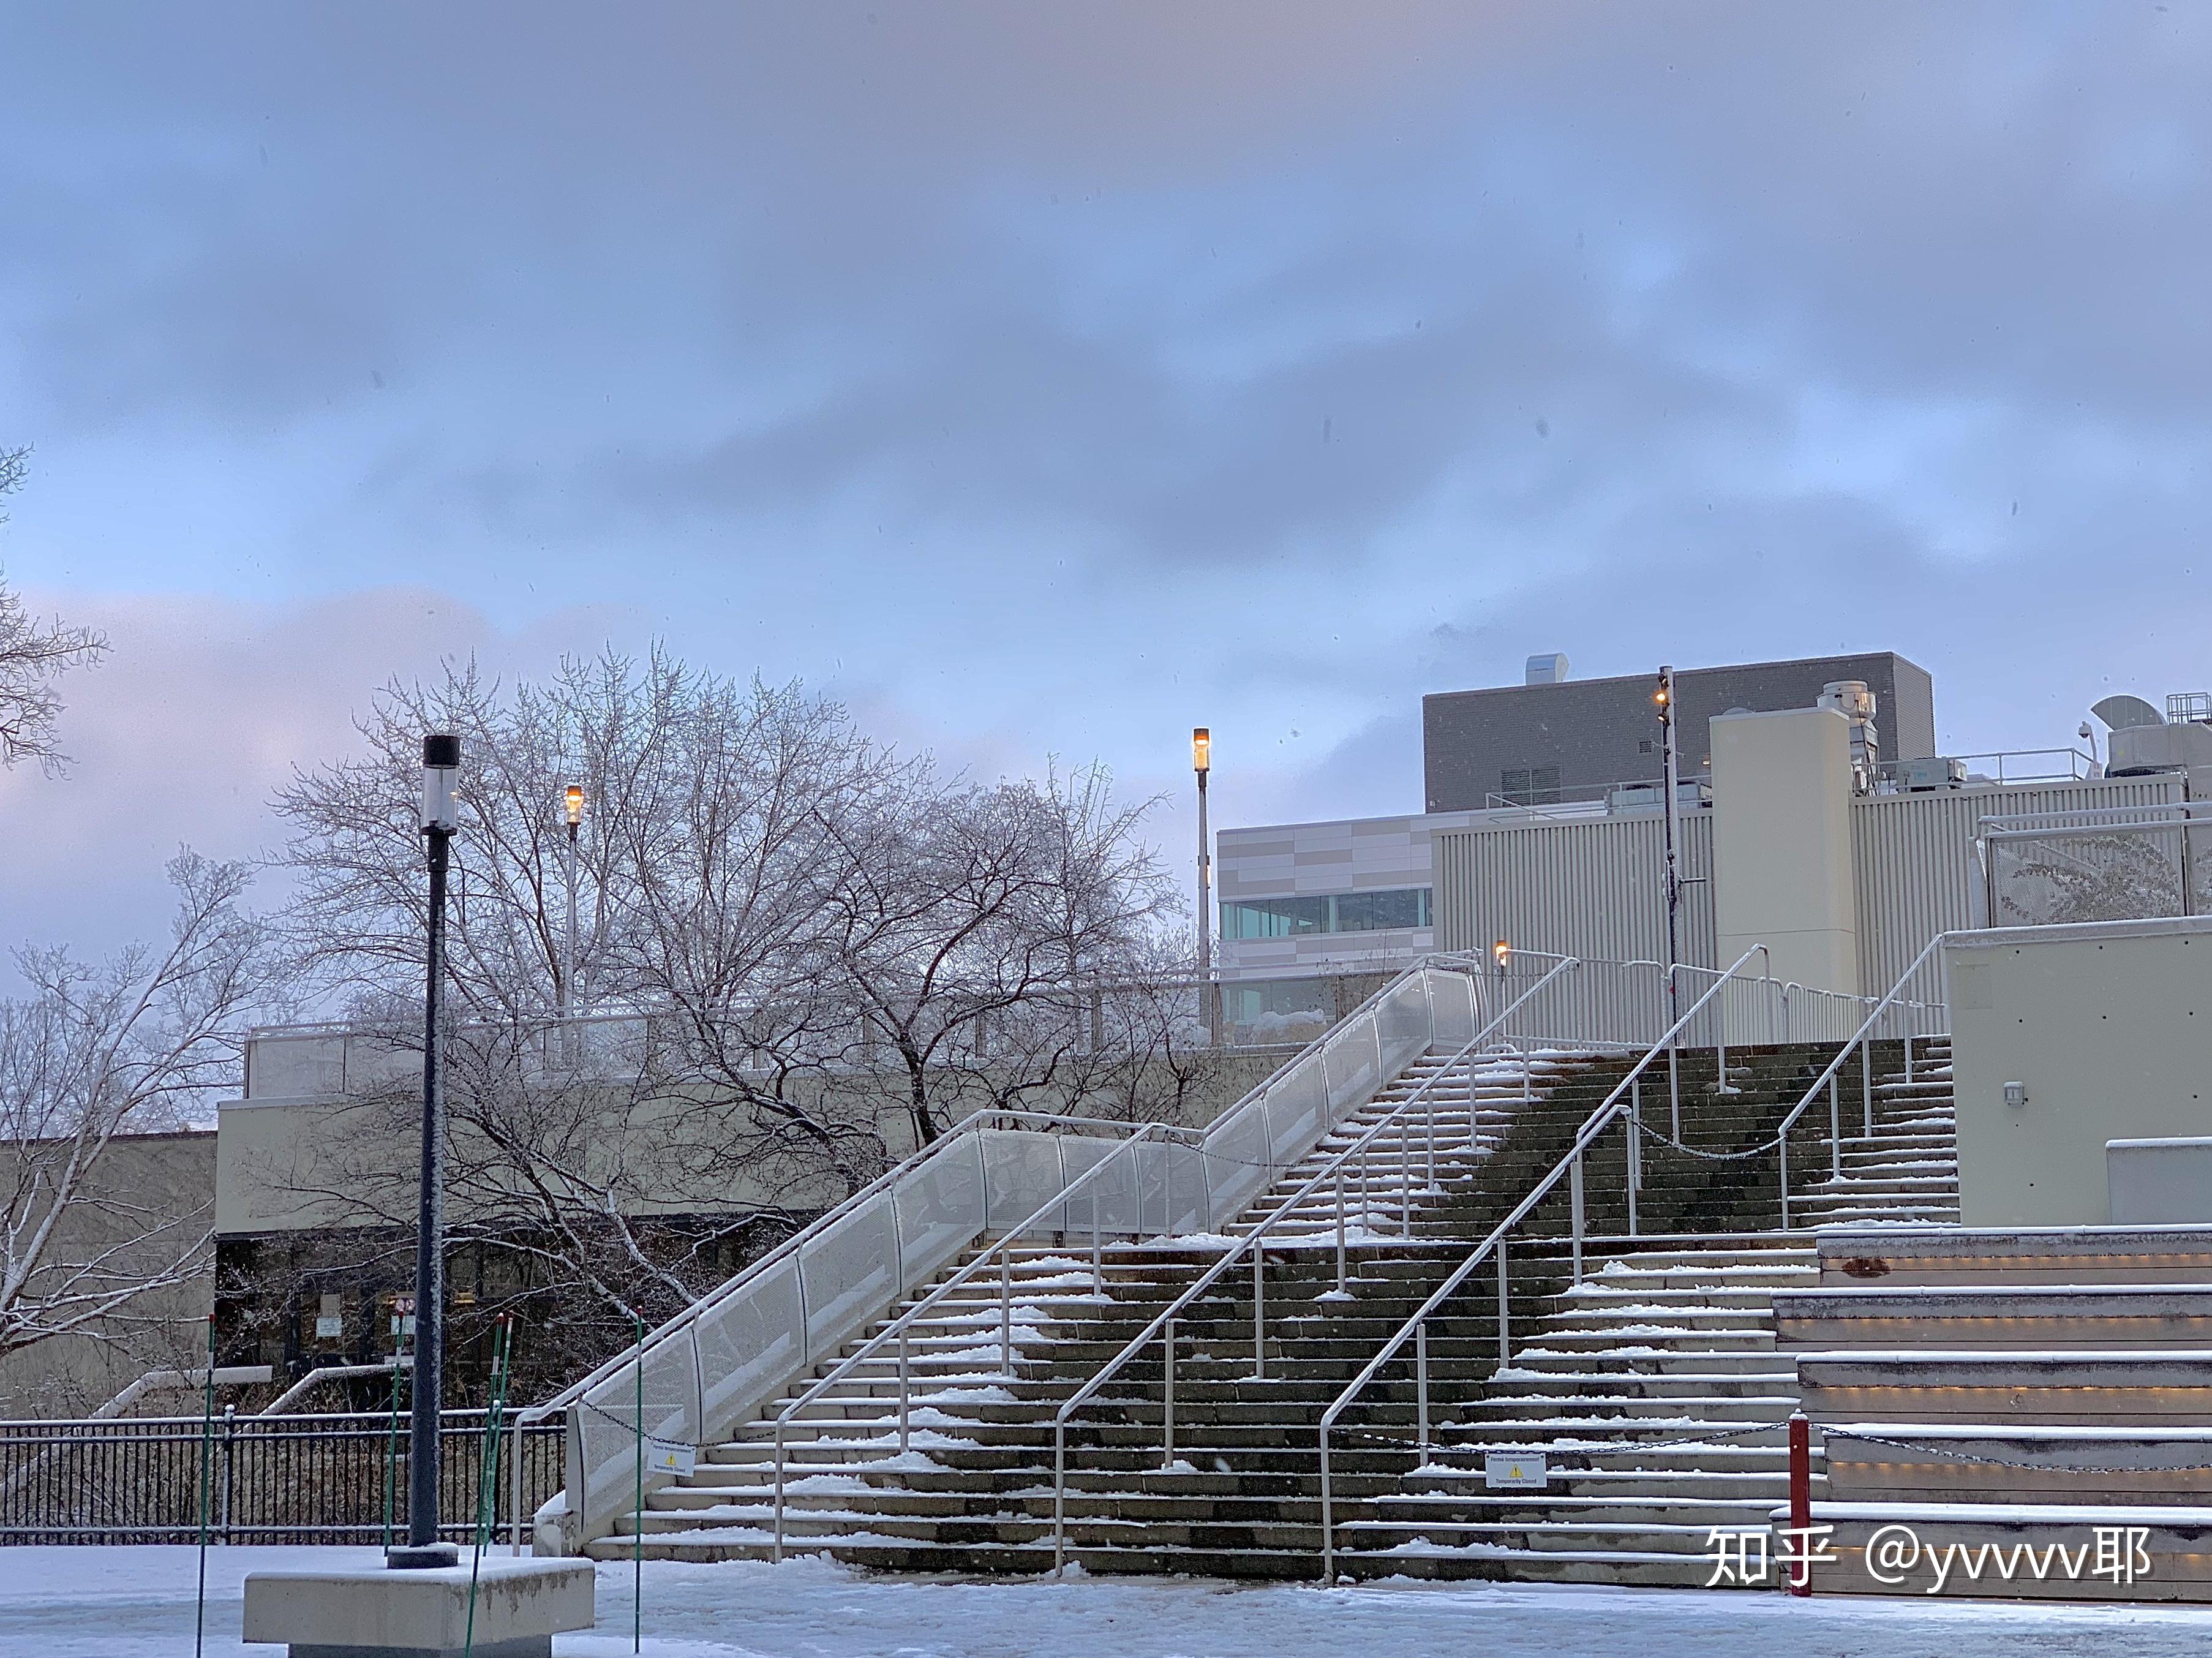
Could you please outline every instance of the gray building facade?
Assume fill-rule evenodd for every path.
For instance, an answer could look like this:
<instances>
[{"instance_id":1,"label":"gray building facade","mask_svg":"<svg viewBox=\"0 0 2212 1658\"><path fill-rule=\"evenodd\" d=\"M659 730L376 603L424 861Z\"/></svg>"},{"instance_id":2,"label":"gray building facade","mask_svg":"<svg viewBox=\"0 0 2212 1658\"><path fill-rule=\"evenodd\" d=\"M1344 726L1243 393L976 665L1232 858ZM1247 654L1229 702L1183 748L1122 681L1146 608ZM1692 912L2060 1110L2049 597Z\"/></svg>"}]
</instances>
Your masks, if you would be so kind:
<instances>
[{"instance_id":1,"label":"gray building facade","mask_svg":"<svg viewBox=\"0 0 2212 1658\"><path fill-rule=\"evenodd\" d=\"M1586 798L1609 785L1656 780L1660 776L1659 729L1652 701L1654 673L1428 695L1423 700L1425 809L1430 812L1480 811L1504 805ZM1676 668L1681 774L1692 778L1709 768L1708 723L1714 716L1736 710L1773 712L1813 706L1830 682L1863 680L1875 695L1879 759L1886 762L1936 754L1932 681L1927 671L1894 653L1883 652L1708 668Z\"/></svg>"}]
</instances>

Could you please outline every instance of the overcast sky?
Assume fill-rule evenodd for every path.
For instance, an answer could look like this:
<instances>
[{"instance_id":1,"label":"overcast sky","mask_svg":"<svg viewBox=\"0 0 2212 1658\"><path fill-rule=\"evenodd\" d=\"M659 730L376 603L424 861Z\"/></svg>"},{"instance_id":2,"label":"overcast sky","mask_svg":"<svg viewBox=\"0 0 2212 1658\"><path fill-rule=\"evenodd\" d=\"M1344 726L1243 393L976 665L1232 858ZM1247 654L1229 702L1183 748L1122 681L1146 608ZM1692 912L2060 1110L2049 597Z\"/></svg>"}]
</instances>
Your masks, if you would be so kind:
<instances>
[{"instance_id":1,"label":"overcast sky","mask_svg":"<svg viewBox=\"0 0 2212 1658\"><path fill-rule=\"evenodd\" d=\"M1530 651L1565 650L1577 676L1856 649L1899 649L1935 672L1939 738L1950 751L2067 743L2090 700L2212 685L2203 548L2212 494L2212 9L2198 4L808 4L10 7L0 53L0 446L36 446L0 561L35 604L109 629L112 659L71 684L70 777L0 776L0 935L101 945L160 924L159 861L179 840L234 856L270 843L266 796L289 766L335 756L376 684L468 651L513 675L611 640L837 694L879 733L991 774L1101 756L1133 793L1175 792L1158 832L1185 859L1188 728L1213 727L1218 824L1419 809L1419 695L1516 680Z\"/></svg>"}]
</instances>

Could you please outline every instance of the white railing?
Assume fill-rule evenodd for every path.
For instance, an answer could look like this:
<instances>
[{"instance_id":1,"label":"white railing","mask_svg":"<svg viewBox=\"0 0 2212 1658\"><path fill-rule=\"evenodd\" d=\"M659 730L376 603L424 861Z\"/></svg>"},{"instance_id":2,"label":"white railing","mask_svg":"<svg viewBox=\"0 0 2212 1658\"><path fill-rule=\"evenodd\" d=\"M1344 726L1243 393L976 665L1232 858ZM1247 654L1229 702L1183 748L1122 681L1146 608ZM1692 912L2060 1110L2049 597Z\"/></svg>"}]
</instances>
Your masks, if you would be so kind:
<instances>
[{"instance_id":1,"label":"white railing","mask_svg":"<svg viewBox=\"0 0 2212 1658\"><path fill-rule=\"evenodd\" d=\"M1357 1157L1362 1169L1363 1222L1369 1218L1367 1162L1371 1147L1395 1131L1401 1179L1399 1215L1401 1229L1410 1233L1414 1185L1413 1132L1417 1118L1425 1130L1425 1187L1434 1184L1437 1151L1436 1089L1463 1066L1468 1080L1468 1145L1477 1138L1474 1063L1506 1020L1582 963L1571 957L1562 958L1479 1029L1412 1094L1328 1158L1323 1165L1251 1228L1064 1402L1054 1419L1054 1563L1056 1574L1064 1565L1066 1430L1071 1420L1107 1382L1157 1338L1165 1341L1163 1468L1174 1464L1176 1322L1188 1306L1249 1254L1255 1299L1253 1333L1254 1379L1266 1379L1265 1241L1280 1222L1316 1191L1334 1181L1337 1294L1345 1291L1346 1253L1345 1171ZM902 1365L902 1399L906 1386Z\"/></svg>"},{"instance_id":2,"label":"white railing","mask_svg":"<svg viewBox=\"0 0 2212 1658\"><path fill-rule=\"evenodd\" d=\"M1937 956L1947 935L1940 934L1930 940L1888 992L1881 998L1778 1126L1777 1135L1781 1225L1785 1231L1790 1227L1789 1144L1790 1132L1824 1089L1827 1091L1831 1180L1842 1179L1840 1072L1855 1048L1860 1056L1863 1136L1870 1139L1874 1133L1873 1042L1890 1039L1879 1035L1884 1021L1904 1042L1904 1079L1909 1085L1913 1080L1915 1039L1948 1032L1948 1008L1942 999ZM1909 988L1931 976L1936 979L1932 993L1917 997L1907 993Z\"/></svg>"},{"instance_id":3,"label":"white railing","mask_svg":"<svg viewBox=\"0 0 2212 1658\"><path fill-rule=\"evenodd\" d=\"M1430 1318L1486 1261L1497 1262L1498 1363L1510 1362L1510 1311L1506 1241L1511 1232L1565 1180L1571 1191L1571 1269L1575 1280L1581 1280L1584 1236L1583 1159L1598 1139L1618 1121L1628 1121L1631 1147L1639 1136L1640 1079L1664 1055L1671 1056L1686 1029L1765 947L1758 944L1747 950L1668 1027L1587 1118L1571 1148L1384 1344L1324 1412L1318 1433L1324 1583L1334 1580L1334 1534L1329 1438L1340 1415L1410 1340L1415 1346L1417 1444L1427 1448L1429 1416L1425 1327ZM1637 1181L1637 1159L1631 1152L1626 1183L1632 1192Z\"/></svg>"},{"instance_id":4,"label":"white railing","mask_svg":"<svg viewBox=\"0 0 2212 1658\"><path fill-rule=\"evenodd\" d=\"M1024 1114L988 1114L915 1154L714 1292L526 1417L532 1421L565 1410L568 1424L568 1504L580 1540L598 1535L633 1501L641 1438L661 1448L702 1447L728 1432L982 1239L1034 1231L1079 1232L1086 1216L1071 1211L1067 1191L1106 1158L1126 1158L1127 1179L1091 1185L1105 1210L1098 1224L1115 1236L1167 1233L1206 1230L1243 1208L1420 1052L1473 1039L1486 993L1460 958L1440 958L1403 972L1196 1136L1169 1139L1150 1127ZM1009 1119L1048 1128L1103 1131L1143 1142L1119 1149L1088 1134L993 1127Z\"/></svg>"}]
</instances>

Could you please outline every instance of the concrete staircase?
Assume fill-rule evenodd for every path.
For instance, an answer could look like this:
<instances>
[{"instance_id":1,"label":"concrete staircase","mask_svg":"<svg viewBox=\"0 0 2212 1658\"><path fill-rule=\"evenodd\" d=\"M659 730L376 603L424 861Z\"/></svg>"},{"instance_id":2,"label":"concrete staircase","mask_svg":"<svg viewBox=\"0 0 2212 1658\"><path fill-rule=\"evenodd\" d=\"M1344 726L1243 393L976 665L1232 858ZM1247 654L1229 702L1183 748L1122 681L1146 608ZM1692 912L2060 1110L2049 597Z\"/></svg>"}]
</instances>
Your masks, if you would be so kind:
<instances>
[{"instance_id":1,"label":"concrete staircase","mask_svg":"<svg viewBox=\"0 0 2212 1658\"><path fill-rule=\"evenodd\" d=\"M1881 1582L1867 1569L1869 1540L1885 1527L1910 1527L1931 1546L1963 1550L1990 1570L1949 1574L1940 1592L2082 1600L2212 1600L2212 1230L2179 1228L1992 1231L1953 1228L1823 1236L1818 1286L1784 1292L1778 1301L1778 1335L1796 1357L1808 1412L1821 1425L1829 1481L1814 1518L1833 1526L1838 1564L1822 1570L1820 1587L1834 1593L1930 1592L1936 1582L1924 1558L1905 1584ZM2131 1529L2139 1574L2096 1575L2095 1535Z\"/></svg>"},{"instance_id":2,"label":"concrete staircase","mask_svg":"<svg viewBox=\"0 0 2212 1658\"><path fill-rule=\"evenodd\" d=\"M1587 1255L1584 1283L1569 1282L1565 1184L1530 1218L1511 1257L1515 1360L1499 1372L1493 1282L1483 1272L1431 1323L1429 1356L1437 1446L1416 1448L1411 1367L1393 1364L1347 1415L1331 1455L1342 1570L1688 1582L1708 1525L1771 1506L1795 1377L1776 1365L1770 1303L1774 1291L1816 1278L1808 1238L1769 1236L1777 1205L1772 1152L1732 1162L1723 1155L1761 1145L1833 1050L1800 1046L1733 1050L1724 1092L1710 1050L1680 1055L1682 1148L1647 1139L1632 1242L1623 1137L1613 1133L1586 1158L1586 1226L1613 1242ZM1304 1577L1320 1564L1317 1421L1358 1369L1562 1155L1628 1061L1562 1054L1494 1061L1436 1082L1431 1100L1341 1182L1347 1277L1337 1291L1338 1182L1303 1199L1266 1253L1266 1379L1254 1377L1251 1276L1240 1264L1180 1319L1173 1457L1164 1456L1164 1363L1157 1341L1116 1375L1070 1427L1066 1513L1070 1556L1089 1570ZM908 1344L914 1391L901 1448L896 1357L872 1357L789 1425L786 1455L785 1547L896 1570L1028 1572L1051 1564L1052 1418L1061 1403L1218 1257L1204 1241L1115 1240L1092 1255L1088 1237L1040 1240L1015 1252L1004 1297L995 1272L956 1291L915 1325ZM646 1512L590 1552L626 1558L641 1525L647 1554L684 1560L760 1557L772 1550L773 1418L786 1399L725 1443L704 1448L693 1475L648 1495ZM1903 1088L1900 1049L1878 1047L1879 1145L1822 1193L1826 1147L1793 1145L1793 1188L1870 1216L1942 1208L1946 1099L1929 1070ZM1548 1448L1575 1474L1541 1502L1453 1510L1490 1443ZM1249 1228L1358 1133L1437 1075L1442 1055L1417 1060L1237 1223ZM1644 1096L1646 1125L1667 1127L1664 1072Z\"/></svg>"},{"instance_id":3,"label":"concrete staircase","mask_svg":"<svg viewBox=\"0 0 2212 1658\"><path fill-rule=\"evenodd\" d=\"M1354 1572L1674 1585L1703 1584L1713 1575L1708 1542L1713 1528L1760 1527L1787 1496L1787 1419L1801 1402L1796 1360L1777 1344L1776 1297L1820 1284L1820 1261L1809 1236L1771 1231L1731 1237L1608 1242L1588 1278L1559 1293L1540 1330L1438 1435L1435 1450L1400 1492L1378 1500L1374 1516L1346 1526L1342 1541L1381 1558L1352 1561ZM1958 1203L1948 1042L1915 1042L1911 1081L1905 1080L1901 1047L1878 1049L1874 1088L1875 1138L1847 1142L1840 1181L1828 1172L1823 1144L1816 1164L1793 1153L1793 1185L1819 1167L1793 1200L1793 1219L1844 1225L1956 1219ZM1485 1465L1492 1454L1542 1455L1550 1483L1540 1493L1489 1490ZM1847 1072L1845 1133L1863 1125L1863 1096ZM1758 1160L1759 1175L1771 1179L1771 1162Z\"/></svg>"}]
</instances>

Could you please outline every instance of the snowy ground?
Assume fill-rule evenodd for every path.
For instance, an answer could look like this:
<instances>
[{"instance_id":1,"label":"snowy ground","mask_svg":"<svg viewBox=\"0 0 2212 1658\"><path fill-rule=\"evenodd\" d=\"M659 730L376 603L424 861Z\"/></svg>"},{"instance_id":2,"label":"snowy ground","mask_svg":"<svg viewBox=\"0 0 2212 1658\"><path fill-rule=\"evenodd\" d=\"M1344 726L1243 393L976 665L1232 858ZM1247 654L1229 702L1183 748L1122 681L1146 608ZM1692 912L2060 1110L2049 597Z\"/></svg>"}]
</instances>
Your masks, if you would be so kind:
<instances>
[{"instance_id":1,"label":"snowy ground","mask_svg":"<svg viewBox=\"0 0 2212 1658\"><path fill-rule=\"evenodd\" d=\"M2167 1658L2203 1654L2212 1641L2212 1612L1790 1600L1765 1595L1514 1587L1432 1587L1406 1582L1326 1591L1291 1586L1240 1588L1197 1581L970 1582L866 1576L814 1559L778 1565L647 1565L643 1649L656 1658L1374 1658L1482 1653L1511 1658L2016 1658L2020 1654ZM196 1557L190 1548L0 1549L0 1653L9 1658L182 1658L192 1651ZM374 1562L374 1551L233 1548L210 1551L207 1653L217 1658L276 1658L282 1649L240 1644L240 1580L250 1569L313 1558ZM557 1638L556 1658L613 1658L630 1651L630 1568L601 1567L599 1632Z\"/></svg>"}]
</instances>

